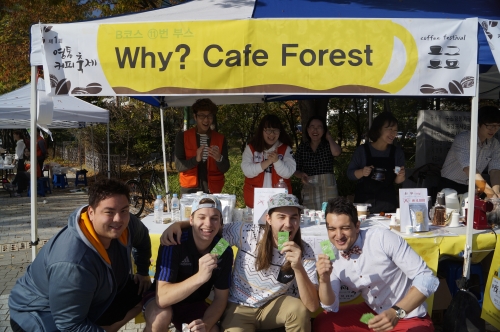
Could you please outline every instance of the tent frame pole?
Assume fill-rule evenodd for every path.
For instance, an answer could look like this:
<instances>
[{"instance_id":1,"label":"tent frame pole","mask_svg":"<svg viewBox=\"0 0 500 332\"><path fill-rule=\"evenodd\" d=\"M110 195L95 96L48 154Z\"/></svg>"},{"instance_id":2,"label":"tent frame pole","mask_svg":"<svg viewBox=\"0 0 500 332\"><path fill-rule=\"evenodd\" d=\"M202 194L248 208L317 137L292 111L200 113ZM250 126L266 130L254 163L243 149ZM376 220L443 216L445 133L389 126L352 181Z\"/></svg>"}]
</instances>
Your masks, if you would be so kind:
<instances>
[{"instance_id":1,"label":"tent frame pole","mask_svg":"<svg viewBox=\"0 0 500 332\"><path fill-rule=\"evenodd\" d=\"M30 201L31 223L31 235L32 257L32 261L34 261L37 255L38 250L38 246L37 213L37 159L36 152L37 138L37 104L38 106L37 97L37 66L31 66L31 89L30 112L31 117L30 126L30 132L31 136L30 143L30 187L31 193Z\"/></svg>"},{"instance_id":2,"label":"tent frame pole","mask_svg":"<svg viewBox=\"0 0 500 332\"><path fill-rule=\"evenodd\" d=\"M475 178L477 166L476 165L477 153L473 155L472 151L477 151L478 127L478 115L479 93L479 64L476 67L476 76L477 82L475 87L476 91L471 103L471 128L470 147L469 170L469 176L468 189L469 195L467 219L466 239L464 251L464 258L463 277L469 279L470 273L470 266L472 255L473 233L474 206L475 190Z\"/></svg>"},{"instance_id":3,"label":"tent frame pole","mask_svg":"<svg viewBox=\"0 0 500 332\"><path fill-rule=\"evenodd\" d=\"M165 188L166 192L165 193L165 197L169 192L168 179L167 170L166 155L165 138L164 117L164 108L165 106L164 97L161 98L160 109L161 128L162 144L162 153L163 157L164 173ZM167 203L167 209L171 208L168 206L168 201Z\"/></svg>"},{"instance_id":4,"label":"tent frame pole","mask_svg":"<svg viewBox=\"0 0 500 332\"><path fill-rule=\"evenodd\" d=\"M111 177L111 168L110 149L110 129L109 120L109 116L108 114L107 131L107 149L108 167L107 166L108 179L112 178ZM120 168L120 165L119 166Z\"/></svg>"}]
</instances>

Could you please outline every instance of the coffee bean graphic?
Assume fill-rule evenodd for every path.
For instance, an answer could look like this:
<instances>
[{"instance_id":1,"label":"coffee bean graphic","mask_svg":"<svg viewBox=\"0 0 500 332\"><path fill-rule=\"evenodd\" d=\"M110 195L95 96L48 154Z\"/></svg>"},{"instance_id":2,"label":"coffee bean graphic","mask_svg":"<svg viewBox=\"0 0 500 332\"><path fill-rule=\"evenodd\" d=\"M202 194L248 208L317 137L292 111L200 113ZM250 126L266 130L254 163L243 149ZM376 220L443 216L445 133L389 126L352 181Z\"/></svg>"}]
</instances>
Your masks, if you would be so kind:
<instances>
[{"instance_id":1,"label":"coffee bean graphic","mask_svg":"<svg viewBox=\"0 0 500 332\"><path fill-rule=\"evenodd\" d=\"M65 78L58 82L55 91L56 95L67 95L70 90L71 86L71 82L66 80Z\"/></svg>"},{"instance_id":2,"label":"coffee bean graphic","mask_svg":"<svg viewBox=\"0 0 500 332\"><path fill-rule=\"evenodd\" d=\"M95 83L95 82L87 85L86 90L89 94L97 94L101 92L102 91L102 87L99 83Z\"/></svg>"},{"instance_id":3,"label":"coffee bean graphic","mask_svg":"<svg viewBox=\"0 0 500 332\"><path fill-rule=\"evenodd\" d=\"M78 94L89 94L86 89L87 88L78 87L74 88L71 92L71 94L75 95Z\"/></svg>"},{"instance_id":4,"label":"coffee bean graphic","mask_svg":"<svg viewBox=\"0 0 500 332\"><path fill-rule=\"evenodd\" d=\"M421 86L420 91L425 94L432 94L435 90L433 86L429 84L425 84Z\"/></svg>"},{"instance_id":5,"label":"coffee bean graphic","mask_svg":"<svg viewBox=\"0 0 500 332\"><path fill-rule=\"evenodd\" d=\"M432 93L435 94L448 94L448 91L444 88L437 88L439 89L434 89L436 90Z\"/></svg>"},{"instance_id":6,"label":"coffee bean graphic","mask_svg":"<svg viewBox=\"0 0 500 332\"><path fill-rule=\"evenodd\" d=\"M51 30L53 26L45 26L44 28L44 32L48 32L51 31Z\"/></svg>"},{"instance_id":7,"label":"coffee bean graphic","mask_svg":"<svg viewBox=\"0 0 500 332\"><path fill-rule=\"evenodd\" d=\"M482 26L484 30L488 30L488 25L484 20L481 24L481 26Z\"/></svg>"},{"instance_id":8,"label":"coffee bean graphic","mask_svg":"<svg viewBox=\"0 0 500 332\"><path fill-rule=\"evenodd\" d=\"M50 75L50 79L51 87L54 88L56 87L58 82L58 78L55 75L51 74Z\"/></svg>"},{"instance_id":9,"label":"coffee bean graphic","mask_svg":"<svg viewBox=\"0 0 500 332\"><path fill-rule=\"evenodd\" d=\"M474 86L474 77L470 76L466 76L460 82L463 88L469 88Z\"/></svg>"},{"instance_id":10,"label":"coffee bean graphic","mask_svg":"<svg viewBox=\"0 0 500 332\"><path fill-rule=\"evenodd\" d=\"M463 94L464 92L462 85L457 81L455 80L451 80L453 81L449 82L449 90L451 94Z\"/></svg>"}]
</instances>

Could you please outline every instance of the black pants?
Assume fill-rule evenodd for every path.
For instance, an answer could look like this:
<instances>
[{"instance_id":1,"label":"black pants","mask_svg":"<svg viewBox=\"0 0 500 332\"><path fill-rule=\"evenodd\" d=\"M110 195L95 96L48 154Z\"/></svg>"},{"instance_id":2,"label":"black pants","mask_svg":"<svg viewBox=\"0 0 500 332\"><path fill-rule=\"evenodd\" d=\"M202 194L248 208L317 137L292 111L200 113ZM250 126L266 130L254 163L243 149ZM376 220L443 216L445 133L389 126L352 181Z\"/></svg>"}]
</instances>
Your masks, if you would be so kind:
<instances>
[{"instance_id":1,"label":"black pants","mask_svg":"<svg viewBox=\"0 0 500 332\"><path fill-rule=\"evenodd\" d=\"M27 332L23 330L14 320L10 319L10 322L11 328L13 331L14 332Z\"/></svg>"}]
</instances>

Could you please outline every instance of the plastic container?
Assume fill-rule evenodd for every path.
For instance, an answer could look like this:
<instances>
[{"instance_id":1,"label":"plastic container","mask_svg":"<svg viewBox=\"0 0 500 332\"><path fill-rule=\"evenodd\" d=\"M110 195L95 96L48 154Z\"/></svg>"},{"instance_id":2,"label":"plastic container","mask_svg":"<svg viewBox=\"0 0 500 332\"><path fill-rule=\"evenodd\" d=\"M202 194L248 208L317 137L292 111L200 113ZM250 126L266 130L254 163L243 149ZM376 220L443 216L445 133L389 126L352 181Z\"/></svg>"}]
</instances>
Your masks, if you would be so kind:
<instances>
[{"instance_id":1,"label":"plastic container","mask_svg":"<svg viewBox=\"0 0 500 332\"><path fill-rule=\"evenodd\" d=\"M235 208L236 199L236 195L226 194L214 194L220 201L221 202L223 221L224 224L231 223L233 220L233 211Z\"/></svg>"},{"instance_id":2,"label":"plastic container","mask_svg":"<svg viewBox=\"0 0 500 332\"><path fill-rule=\"evenodd\" d=\"M172 219L173 222L177 222L181 220L180 215L180 204L177 194L173 194L173 197L171 201Z\"/></svg>"},{"instance_id":3,"label":"plastic container","mask_svg":"<svg viewBox=\"0 0 500 332\"><path fill-rule=\"evenodd\" d=\"M274 185L275 188L284 188L285 190L285 194L288 194L288 187L287 185L281 177L279 181L279 182Z\"/></svg>"},{"instance_id":4,"label":"plastic container","mask_svg":"<svg viewBox=\"0 0 500 332\"><path fill-rule=\"evenodd\" d=\"M157 195L157 198L154 203L154 222L158 224L164 223L163 222L163 213L164 203L161 195Z\"/></svg>"}]
</instances>

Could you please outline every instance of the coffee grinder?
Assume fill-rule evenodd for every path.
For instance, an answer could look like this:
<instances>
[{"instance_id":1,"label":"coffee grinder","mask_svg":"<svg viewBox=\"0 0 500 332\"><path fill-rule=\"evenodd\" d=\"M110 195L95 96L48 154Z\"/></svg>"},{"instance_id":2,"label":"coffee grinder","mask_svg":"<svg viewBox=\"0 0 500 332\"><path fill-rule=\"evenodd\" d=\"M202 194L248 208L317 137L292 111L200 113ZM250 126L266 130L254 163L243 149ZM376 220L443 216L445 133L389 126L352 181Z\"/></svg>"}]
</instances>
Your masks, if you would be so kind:
<instances>
[{"instance_id":1,"label":"coffee grinder","mask_svg":"<svg viewBox=\"0 0 500 332\"><path fill-rule=\"evenodd\" d=\"M482 230L491 228L491 226L488 222L488 219L486 213L492 211L494 206L490 201L486 201L475 196L474 205L474 209L473 228L477 230Z\"/></svg>"},{"instance_id":2,"label":"coffee grinder","mask_svg":"<svg viewBox=\"0 0 500 332\"><path fill-rule=\"evenodd\" d=\"M473 228L477 230L482 230L491 228L491 226L488 222L488 219L486 213L492 211L494 206L490 201L484 201L484 190L486 185L486 181L476 179L475 184L476 190L474 198L474 209L473 224ZM467 224L467 212L464 219Z\"/></svg>"}]
</instances>

